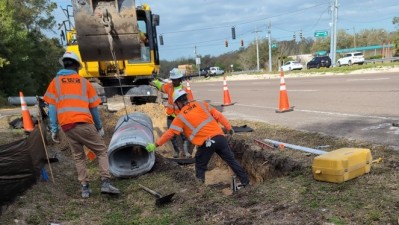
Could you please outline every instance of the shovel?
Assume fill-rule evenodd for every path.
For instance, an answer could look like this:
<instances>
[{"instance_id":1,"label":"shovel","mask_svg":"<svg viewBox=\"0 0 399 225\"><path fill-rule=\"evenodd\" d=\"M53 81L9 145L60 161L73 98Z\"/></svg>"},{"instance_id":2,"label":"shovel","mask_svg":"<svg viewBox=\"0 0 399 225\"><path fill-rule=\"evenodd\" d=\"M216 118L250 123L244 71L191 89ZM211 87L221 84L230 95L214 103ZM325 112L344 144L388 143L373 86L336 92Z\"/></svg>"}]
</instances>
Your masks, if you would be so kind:
<instances>
[{"instance_id":1,"label":"shovel","mask_svg":"<svg viewBox=\"0 0 399 225\"><path fill-rule=\"evenodd\" d=\"M176 193L172 193L168 195L164 196L163 196L159 193L148 188L140 184L139 185L140 187L146 191L150 193L156 197L156 205L158 206L162 206L164 204L171 202L172 198L175 194Z\"/></svg>"}]
</instances>

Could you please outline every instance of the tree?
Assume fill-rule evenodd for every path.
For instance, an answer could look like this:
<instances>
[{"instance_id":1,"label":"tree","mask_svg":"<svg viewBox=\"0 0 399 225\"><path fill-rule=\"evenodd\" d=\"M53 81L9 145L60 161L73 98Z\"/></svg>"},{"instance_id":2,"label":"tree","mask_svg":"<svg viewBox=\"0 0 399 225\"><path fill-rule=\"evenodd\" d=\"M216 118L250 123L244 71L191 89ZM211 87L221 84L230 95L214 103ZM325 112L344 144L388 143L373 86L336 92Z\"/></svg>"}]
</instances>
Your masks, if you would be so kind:
<instances>
[{"instance_id":1,"label":"tree","mask_svg":"<svg viewBox=\"0 0 399 225\"><path fill-rule=\"evenodd\" d=\"M51 15L51 11L55 9L56 5L48 0L30 0L18 1L2 0L0 3L0 82L0 97L4 97L12 95L18 95L18 91L23 91L25 95L42 95L51 79L53 78L57 68L59 68L58 59L64 50L57 40L53 39L49 39L43 35L42 30L50 29L55 23L54 19Z\"/></svg>"}]
</instances>

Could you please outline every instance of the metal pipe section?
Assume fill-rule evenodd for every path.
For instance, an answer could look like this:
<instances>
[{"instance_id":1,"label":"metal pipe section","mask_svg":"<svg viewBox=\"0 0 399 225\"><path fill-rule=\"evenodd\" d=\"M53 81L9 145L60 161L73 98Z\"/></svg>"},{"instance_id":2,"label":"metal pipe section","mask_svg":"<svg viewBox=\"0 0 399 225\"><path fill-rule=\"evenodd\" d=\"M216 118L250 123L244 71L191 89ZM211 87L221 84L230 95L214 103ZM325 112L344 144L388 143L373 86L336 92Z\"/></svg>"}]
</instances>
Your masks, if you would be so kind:
<instances>
[{"instance_id":1,"label":"metal pipe section","mask_svg":"<svg viewBox=\"0 0 399 225\"><path fill-rule=\"evenodd\" d=\"M277 141L276 141L269 139L262 139L266 142L272 143L274 145L278 146L283 145L285 147L292 148L290 149L298 150L302 151L319 155L322 155L328 152L316 149L309 148L301 146L290 144Z\"/></svg>"},{"instance_id":2,"label":"metal pipe section","mask_svg":"<svg viewBox=\"0 0 399 225\"><path fill-rule=\"evenodd\" d=\"M113 176L122 178L139 176L148 172L151 170L155 163L155 153L153 152L149 153L145 148L148 143L153 143L154 141L152 120L145 113L136 112L120 117L117 123L107 151L108 153L110 172Z\"/></svg>"},{"instance_id":3,"label":"metal pipe section","mask_svg":"<svg viewBox=\"0 0 399 225\"><path fill-rule=\"evenodd\" d=\"M21 101L20 96L11 96L7 98L9 99L8 100L9 104L16 106L20 106L21 105ZM37 104L37 100L36 96L24 96L24 99L28 106L33 106Z\"/></svg>"}]
</instances>

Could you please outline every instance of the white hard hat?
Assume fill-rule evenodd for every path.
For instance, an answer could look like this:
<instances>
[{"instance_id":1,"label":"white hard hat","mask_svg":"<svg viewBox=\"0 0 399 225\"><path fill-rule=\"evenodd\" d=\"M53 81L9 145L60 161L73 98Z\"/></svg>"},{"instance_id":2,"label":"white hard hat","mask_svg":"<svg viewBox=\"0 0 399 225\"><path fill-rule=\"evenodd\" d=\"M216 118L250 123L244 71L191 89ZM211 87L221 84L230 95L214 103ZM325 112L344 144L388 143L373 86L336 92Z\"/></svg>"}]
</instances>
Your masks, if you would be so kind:
<instances>
[{"instance_id":1,"label":"white hard hat","mask_svg":"<svg viewBox=\"0 0 399 225\"><path fill-rule=\"evenodd\" d=\"M182 90L184 89L178 89L180 90L175 90L173 96L173 102L175 103L177 100L178 99L182 96L185 95L187 95L186 91Z\"/></svg>"},{"instance_id":2,"label":"white hard hat","mask_svg":"<svg viewBox=\"0 0 399 225\"><path fill-rule=\"evenodd\" d=\"M65 52L63 56L59 59L59 63L63 66L64 66L63 60L66 58L70 58L70 59L74 60L79 63L80 67L79 65L79 71L82 67L82 64L78 56L73 52L72 52L69 51Z\"/></svg>"},{"instance_id":3,"label":"white hard hat","mask_svg":"<svg viewBox=\"0 0 399 225\"><path fill-rule=\"evenodd\" d=\"M171 70L170 73L170 79L179 79L183 77L183 75L181 71L182 70L180 70L176 68L175 68Z\"/></svg>"}]
</instances>

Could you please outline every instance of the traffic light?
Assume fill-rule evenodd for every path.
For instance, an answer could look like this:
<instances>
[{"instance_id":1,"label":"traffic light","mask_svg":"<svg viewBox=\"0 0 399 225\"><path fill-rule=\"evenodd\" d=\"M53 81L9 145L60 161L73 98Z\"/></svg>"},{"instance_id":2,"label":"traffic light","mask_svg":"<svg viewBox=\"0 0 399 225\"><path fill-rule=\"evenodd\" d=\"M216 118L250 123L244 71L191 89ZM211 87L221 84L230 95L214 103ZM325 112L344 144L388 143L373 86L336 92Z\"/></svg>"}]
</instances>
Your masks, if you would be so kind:
<instances>
[{"instance_id":1,"label":"traffic light","mask_svg":"<svg viewBox=\"0 0 399 225\"><path fill-rule=\"evenodd\" d=\"M229 41L225 40L225 47L228 47L228 42Z\"/></svg>"},{"instance_id":2,"label":"traffic light","mask_svg":"<svg viewBox=\"0 0 399 225\"><path fill-rule=\"evenodd\" d=\"M299 33L300 39L302 39L303 38L302 33L302 32Z\"/></svg>"},{"instance_id":3,"label":"traffic light","mask_svg":"<svg viewBox=\"0 0 399 225\"><path fill-rule=\"evenodd\" d=\"M242 39L240 42L241 46L244 46L244 41Z\"/></svg>"},{"instance_id":4,"label":"traffic light","mask_svg":"<svg viewBox=\"0 0 399 225\"><path fill-rule=\"evenodd\" d=\"M296 40L296 34L294 32L293 36L293 40Z\"/></svg>"},{"instance_id":5,"label":"traffic light","mask_svg":"<svg viewBox=\"0 0 399 225\"><path fill-rule=\"evenodd\" d=\"M159 37L160 41L160 45L163 45L164 44L163 39L163 35L160 35Z\"/></svg>"},{"instance_id":6,"label":"traffic light","mask_svg":"<svg viewBox=\"0 0 399 225\"><path fill-rule=\"evenodd\" d=\"M236 27L232 27L231 29L232 35L232 39L236 39L235 28Z\"/></svg>"}]
</instances>

